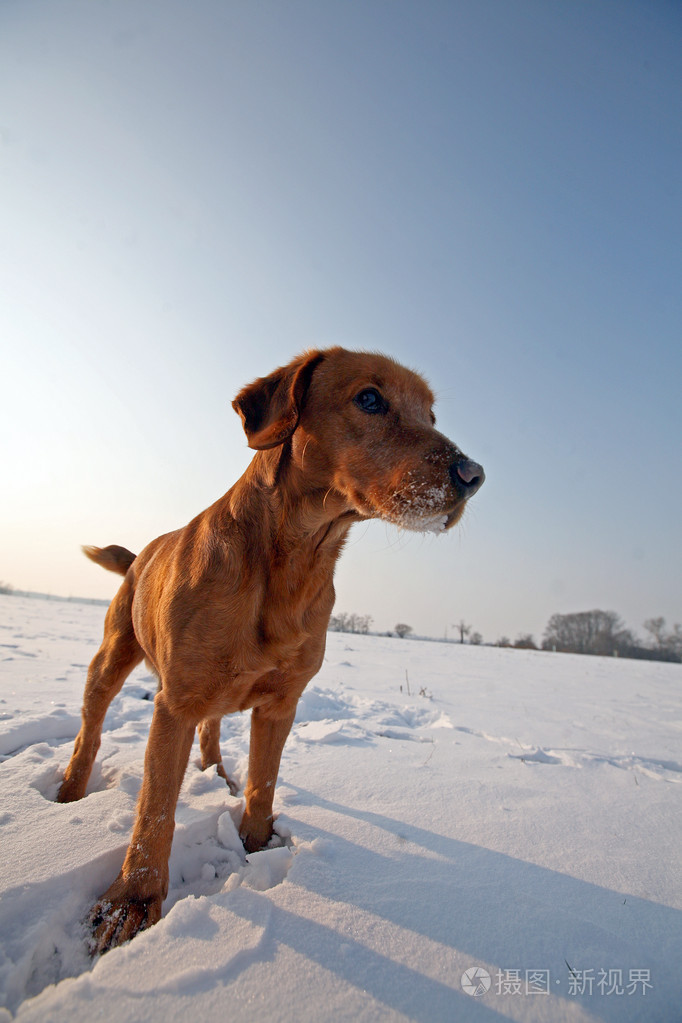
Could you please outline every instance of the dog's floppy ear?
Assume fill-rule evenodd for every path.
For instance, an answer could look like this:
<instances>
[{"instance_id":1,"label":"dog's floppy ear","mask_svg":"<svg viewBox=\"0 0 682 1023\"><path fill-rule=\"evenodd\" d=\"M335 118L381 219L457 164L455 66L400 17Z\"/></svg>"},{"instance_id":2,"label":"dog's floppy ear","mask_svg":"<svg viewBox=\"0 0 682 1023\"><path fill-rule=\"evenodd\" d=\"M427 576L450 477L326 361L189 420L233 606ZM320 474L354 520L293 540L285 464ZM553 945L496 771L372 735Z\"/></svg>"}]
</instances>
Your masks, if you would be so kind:
<instances>
[{"instance_id":1,"label":"dog's floppy ear","mask_svg":"<svg viewBox=\"0 0 682 1023\"><path fill-rule=\"evenodd\" d=\"M297 426L305 397L314 369L325 357L323 352L310 351L299 357L290 364L275 371L266 377L260 378L243 388L232 402L232 406L242 420L249 447L260 450L276 447L292 435Z\"/></svg>"}]
</instances>

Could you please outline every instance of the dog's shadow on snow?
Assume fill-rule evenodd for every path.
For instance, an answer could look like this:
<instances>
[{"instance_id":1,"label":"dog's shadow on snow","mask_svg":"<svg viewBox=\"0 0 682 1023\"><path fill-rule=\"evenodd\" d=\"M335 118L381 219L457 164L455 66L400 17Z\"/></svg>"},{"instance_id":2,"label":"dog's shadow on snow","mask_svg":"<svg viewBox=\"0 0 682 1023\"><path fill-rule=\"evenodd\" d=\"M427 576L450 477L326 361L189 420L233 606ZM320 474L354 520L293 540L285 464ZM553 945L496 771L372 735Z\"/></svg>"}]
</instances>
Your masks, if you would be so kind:
<instances>
[{"instance_id":1,"label":"dog's shadow on snow","mask_svg":"<svg viewBox=\"0 0 682 1023\"><path fill-rule=\"evenodd\" d=\"M281 920L276 932L299 953L331 970L393 1009L425 1023L448 1018L487 1020L507 1019L522 996L537 1001L547 994L526 992L527 974L545 970L550 991L564 1002L564 1014L573 1011L566 1002L576 1002L594 1018L616 1022L667 1018L682 996L677 950L682 942L682 911L608 888L372 812L355 809L288 783L297 795L292 802L351 817L377 830L381 851L361 847L335 833L324 834L319 825L293 828L300 839L328 838L332 856L320 857L314 869L302 862L293 866L288 880L326 899L343 903L398 926L407 944L412 933L417 949L420 937L451 950L456 969L442 983L331 929L274 906L273 911ZM463 966L481 966L491 974L491 989L480 999L453 988L453 980L460 978ZM650 987L627 991L631 971L648 971ZM598 986L600 971L622 970L622 986L613 976L614 990ZM592 990L578 990L578 970L592 975ZM503 990L507 977L519 976L522 991Z\"/></svg>"}]
</instances>

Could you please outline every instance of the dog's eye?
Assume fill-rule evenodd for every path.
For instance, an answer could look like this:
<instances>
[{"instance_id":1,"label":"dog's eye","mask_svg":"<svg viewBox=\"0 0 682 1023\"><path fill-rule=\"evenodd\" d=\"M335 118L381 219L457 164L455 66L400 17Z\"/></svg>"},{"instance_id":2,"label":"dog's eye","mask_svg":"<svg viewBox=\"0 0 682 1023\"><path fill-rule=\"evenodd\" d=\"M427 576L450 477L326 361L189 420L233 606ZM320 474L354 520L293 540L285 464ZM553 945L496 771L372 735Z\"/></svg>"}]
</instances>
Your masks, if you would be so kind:
<instances>
[{"instance_id":1,"label":"dog's eye","mask_svg":"<svg viewBox=\"0 0 682 1023\"><path fill-rule=\"evenodd\" d=\"M375 388L367 388L358 393L354 399L355 404L364 411L368 413L374 414L378 413L383 414L388 410L388 405L380 393Z\"/></svg>"}]
</instances>

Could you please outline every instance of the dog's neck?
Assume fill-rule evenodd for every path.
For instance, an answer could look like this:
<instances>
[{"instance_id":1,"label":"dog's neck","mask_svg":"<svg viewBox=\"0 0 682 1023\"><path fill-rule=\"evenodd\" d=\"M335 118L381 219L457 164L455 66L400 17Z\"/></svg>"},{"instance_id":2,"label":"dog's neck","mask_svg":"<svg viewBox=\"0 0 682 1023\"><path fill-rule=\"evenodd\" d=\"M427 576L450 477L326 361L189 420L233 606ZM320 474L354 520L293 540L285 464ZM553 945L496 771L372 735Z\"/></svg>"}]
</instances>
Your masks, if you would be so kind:
<instances>
[{"instance_id":1,"label":"dog's neck","mask_svg":"<svg viewBox=\"0 0 682 1023\"><path fill-rule=\"evenodd\" d=\"M275 449L257 451L244 474L219 503L233 522L242 523L267 535L267 547L280 557L310 563L322 555L335 561L341 552L350 527L363 518L348 505L348 501L331 487L321 485L292 460L289 445L284 445Z\"/></svg>"},{"instance_id":2,"label":"dog's neck","mask_svg":"<svg viewBox=\"0 0 682 1023\"><path fill-rule=\"evenodd\" d=\"M343 549L350 527L359 518L337 494L308 484L294 471L283 486L281 474L290 472L277 458L277 452L258 451L243 476L213 507L210 527L214 534L234 537L235 528L249 551L241 564L240 573L258 581L254 621L258 622L258 643L267 646L274 666L294 655L307 636L324 636L334 601L333 575L336 562Z\"/></svg>"}]
</instances>

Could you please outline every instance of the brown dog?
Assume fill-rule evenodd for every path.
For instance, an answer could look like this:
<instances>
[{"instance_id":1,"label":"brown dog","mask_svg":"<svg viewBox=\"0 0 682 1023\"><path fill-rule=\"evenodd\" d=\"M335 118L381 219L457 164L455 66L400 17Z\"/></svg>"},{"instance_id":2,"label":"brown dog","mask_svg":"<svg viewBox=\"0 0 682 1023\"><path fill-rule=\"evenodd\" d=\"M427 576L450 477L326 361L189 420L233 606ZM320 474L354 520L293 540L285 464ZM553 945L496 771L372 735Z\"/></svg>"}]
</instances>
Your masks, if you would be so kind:
<instances>
[{"instance_id":1,"label":"brown dog","mask_svg":"<svg viewBox=\"0 0 682 1023\"><path fill-rule=\"evenodd\" d=\"M168 865L177 799L197 726L204 768L214 763L226 781L219 746L221 716L252 707L248 777L240 833L247 851L262 849L272 836L272 803L282 750L294 719L298 698L322 664L327 627L334 600L333 571L352 523L377 517L415 531L443 531L459 521L468 499L483 484L484 471L434 428L433 394L423 379L387 357L334 348L305 354L240 391L233 403L255 454L246 472L226 494L182 529L155 539L136 557L123 547L85 548L89 558L126 577L106 614L103 642L88 670L80 731L57 798L65 803L83 797L99 744L105 711L132 669L145 657L159 679L134 830L122 870L91 912L95 952L104 952L159 920L168 887Z\"/></svg>"}]
</instances>

